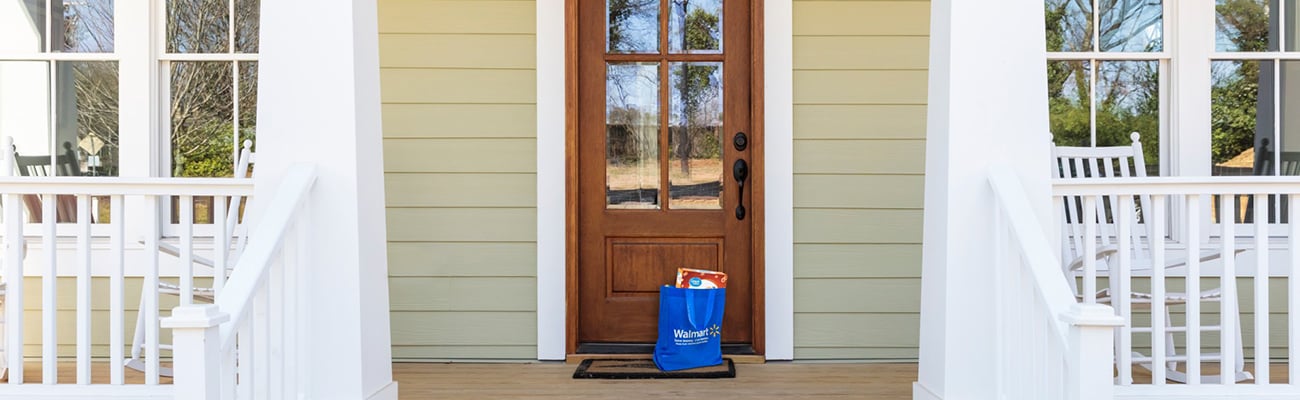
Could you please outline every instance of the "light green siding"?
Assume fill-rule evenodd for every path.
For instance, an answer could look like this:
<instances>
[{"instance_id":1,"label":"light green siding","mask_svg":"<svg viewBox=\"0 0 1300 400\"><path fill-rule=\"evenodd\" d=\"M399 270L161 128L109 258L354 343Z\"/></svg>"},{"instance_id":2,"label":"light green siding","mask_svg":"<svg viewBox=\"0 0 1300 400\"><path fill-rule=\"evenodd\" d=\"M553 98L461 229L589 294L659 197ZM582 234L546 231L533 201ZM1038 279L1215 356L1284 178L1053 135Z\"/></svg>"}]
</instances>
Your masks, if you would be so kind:
<instances>
[{"instance_id":1,"label":"light green siding","mask_svg":"<svg viewBox=\"0 0 1300 400\"><path fill-rule=\"evenodd\" d=\"M380 54L383 115L393 357L398 360L473 359L536 359L536 154L535 3L531 1L453 0L380 0L379 5Z\"/></svg>"},{"instance_id":2,"label":"light green siding","mask_svg":"<svg viewBox=\"0 0 1300 400\"><path fill-rule=\"evenodd\" d=\"M919 319L921 240L928 50L929 2L919 1L794 0L794 121L795 359L916 359Z\"/></svg>"}]
</instances>

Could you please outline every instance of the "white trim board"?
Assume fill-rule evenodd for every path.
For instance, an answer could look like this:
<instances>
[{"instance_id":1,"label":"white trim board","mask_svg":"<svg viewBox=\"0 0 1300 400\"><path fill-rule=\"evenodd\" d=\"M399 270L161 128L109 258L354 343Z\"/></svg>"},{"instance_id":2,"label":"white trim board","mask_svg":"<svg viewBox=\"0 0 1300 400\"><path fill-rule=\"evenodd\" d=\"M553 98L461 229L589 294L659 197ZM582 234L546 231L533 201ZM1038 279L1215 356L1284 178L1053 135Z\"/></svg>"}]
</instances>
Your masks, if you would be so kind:
<instances>
[{"instance_id":1,"label":"white trim board","mask_svg":"<svg viewBox=\"0 0 1300 400\"><path fill-rule=\"evenodd\" d=\"M565 236L565 0L536 0L537 43L537 216L537 358L543 360L562 360L565 356L566 303L565 277L566 271ZM765 221L765 348L767 360L791 360L793 356L793 132L792 0L764 0L764 92L765 104L764 117L766 208Z\"/></svg>"}]
</instances>

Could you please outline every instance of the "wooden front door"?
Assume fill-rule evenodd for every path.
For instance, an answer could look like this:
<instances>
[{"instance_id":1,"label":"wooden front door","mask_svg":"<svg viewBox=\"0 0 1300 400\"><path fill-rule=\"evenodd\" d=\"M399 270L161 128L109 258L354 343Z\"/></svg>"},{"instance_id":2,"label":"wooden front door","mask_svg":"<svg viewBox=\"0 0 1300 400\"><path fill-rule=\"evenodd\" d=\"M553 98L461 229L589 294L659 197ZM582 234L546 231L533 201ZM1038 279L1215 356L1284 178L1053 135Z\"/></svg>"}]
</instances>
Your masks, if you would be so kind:
<instances>
[{"instance_id":1,"label":"wooden front door","mask_svg":"<svg viewBox=\"0 0 1300 400\"><path fill-rule=\"evenodd\" d=\"M754 345L761 332L756 326L756 275L753 263L755 207L755 181L761 181L761 160L754 159L761 139L754 131L752 89L751 0L576 0L576 18L577 84L576 134L577 168L569 176L577 181L577 333L570 343L579 343L577 351L601 344L644 344L656 341L659 287L672 284L679 267L720 270L728 274L723 343Z\"/></svg>"}]
</instances>

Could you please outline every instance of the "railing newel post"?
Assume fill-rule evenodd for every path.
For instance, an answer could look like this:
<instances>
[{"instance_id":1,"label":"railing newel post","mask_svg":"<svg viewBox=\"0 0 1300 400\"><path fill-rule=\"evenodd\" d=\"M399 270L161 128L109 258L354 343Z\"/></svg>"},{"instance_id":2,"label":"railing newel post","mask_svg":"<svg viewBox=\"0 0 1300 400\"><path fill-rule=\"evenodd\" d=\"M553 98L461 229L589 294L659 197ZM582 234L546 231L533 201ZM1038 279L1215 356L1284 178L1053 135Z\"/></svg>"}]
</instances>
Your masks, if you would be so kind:
<instances>
[{"instance_id":1,"label":"railing newel post","mask_svg":"<svg viewBox=\"0 0 1300 400\"><path fill-rule=\"evenodd\" d=\"M222 363L224 359L221 344L219 326L230 319L229 315L221 312L214 304L195 304L176 307L171 316L162 320L162 326L173 330L174 359L173 364L175 393L177 398L200 400L221 400Z\"/></svg>"},{"instance_id":2,"label":"railing newel post","mask_svg":"<svg viewBox=\"0 0 1300 400\"><path fill-rule=\"evenodd\" d=\"M1112 348L1114 344L1114 328L1124 325L1124 320L1115 314L1114 310L1109 306L1101 304L1086 304L1080 303L1072 305L1070 310L1060 318L1069 325L1067 343L1066 400L1087 400L1112 399L1114 395L1113 367L1114 363Z\"/></svg>"}]
</instances>

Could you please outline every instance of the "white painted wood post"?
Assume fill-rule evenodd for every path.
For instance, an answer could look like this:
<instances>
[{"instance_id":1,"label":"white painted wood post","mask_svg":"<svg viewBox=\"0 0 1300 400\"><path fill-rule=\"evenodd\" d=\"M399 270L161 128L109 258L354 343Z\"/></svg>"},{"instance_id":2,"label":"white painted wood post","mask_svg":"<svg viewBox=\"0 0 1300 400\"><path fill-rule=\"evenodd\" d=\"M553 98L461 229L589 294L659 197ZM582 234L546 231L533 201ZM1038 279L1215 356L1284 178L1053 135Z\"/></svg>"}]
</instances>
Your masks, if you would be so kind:
<instances>
[{"instance_id":1,"label":"white painted wood post","mask_svg":"<svg viewBox=\"0 0 1300 400\"><path fill-rule=\"evenodd\" d=\"M201 400L217 400L221 398L221 390L220 386L223 355L221 349L219 325L231 319L228 314L220 312L214 304L180 306L174 309L171 316L161 321L162 327L173 329L174 360L173 365L175 393L177 398Z\"/></svg>"},{"instance_id":2,"label":"white painted wood post","mask_svg":"<svg viewBox=\"0 0 1300 400\"><path fill-rule=\"evenodd\" d=\"M1112 399L1114 390L1113 371L1113 350L1115 328L1123 325L1124 321L1108 305L1079 303L1072 306L1069 312L1061 317L1069 326L1067 342L1067 373L1065 385L1067 400L1087 400Z\"/></svg>"},{"instance_id":3,"label":"white painted wood post","mask_svg":"<svg viewBox=\"0 0 1300 400\"><path fill-rule=\"evenodd\" d=\"M311 260L304 282L291 276L311 306L291 320L300 337L292 338L308 356L307 362L294 372L309 392L298 394L304 398L397 399L397 383L392 380L390 326L379 67L378 12L376 1L321 0L317 1L262 1L261 18L258 100L258 155L254 199L271 199L279 183L294 162L317 165L317 179L302 209L310 211L295 217L312 221L306 248L299 255ZM249 203L250 228L256 229L267 202Z\"/></svg>"},{"instance_id":4,"label":"white painted wood post","mask_svg":"<svg viewBox=\"0 0 1300 400\"><path fill-rule=\"evenodd\" d=\"M1040 227L1048 243L1058 243L1056 227L1052 224L1050 146L1044 138L1049 129L1047 91L1044 3L1038 0L967 1L933 0L931 4L924 213L918 380L913 392L916 399L953 398L996 398L996 369L989 366L1000 357L994 352L998 329L987 322L994 319L994 281L992 221L994 198L988 183L990 164L1005 163L1016 172L1031 206L1016 212L1033 213L1045 226ZM992 58L987 50L990 43L997 43L998 55Z\"/></svg>"}]
</instances>

